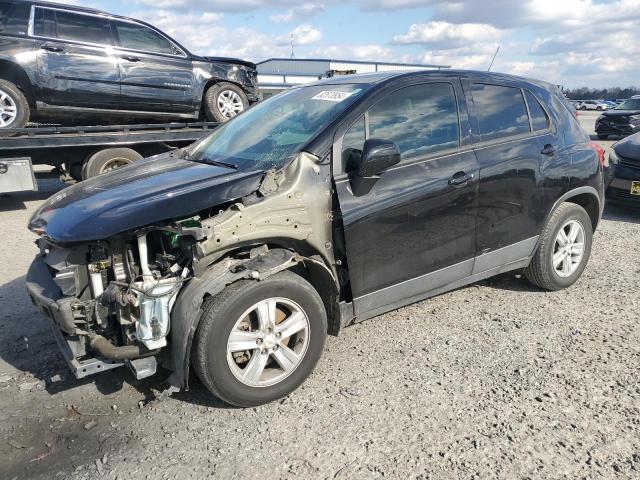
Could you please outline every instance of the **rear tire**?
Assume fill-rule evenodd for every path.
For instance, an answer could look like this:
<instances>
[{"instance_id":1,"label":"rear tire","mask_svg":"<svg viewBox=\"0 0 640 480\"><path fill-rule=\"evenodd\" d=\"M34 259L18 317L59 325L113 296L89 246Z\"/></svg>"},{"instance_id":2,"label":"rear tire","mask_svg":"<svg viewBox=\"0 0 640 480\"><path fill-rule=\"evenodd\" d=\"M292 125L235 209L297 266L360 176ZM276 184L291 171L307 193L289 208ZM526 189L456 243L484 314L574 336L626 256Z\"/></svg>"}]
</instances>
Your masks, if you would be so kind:
<instances>
[{"instance_id":1,"label":"rear tire","mask_svg":"<svg viewBox=\"0 0 640 480\"><path fill-rule=\"evenodd\" d=\"M111 148L98 151L92 155L85 163L81 171L83 179L88 179L131 164L143 158L138 152L129 148Z\"/></svg>"},{"instance_id":2,"label":"rear tire","mask_svg":"<svg viewBox=\"0 0 640 480\"><path fill-rule=\"evenodd\" d=\"M10 135L2 131L6 129L22 128L28 123L30 116L30 108L27 99L16 85L6 80L0 80L0 136L5 136Z\"/></svg>"},{"instance_id":3,"label":"rear tire","mask_svg":"<svg viewBox=\"0 0 640 480\"><path fill-rule=\"evenodd\" d=\"M208 298L204 303L201 320L194 343L193 366L198 376L207 389L219 398L232 405L242 407L256 406L283 398L298 388L314 369L323 351L327 329L327 321L324 305L317 291L303 278L287 270L261 281L240 281L229 286L216 296ZM273 309L266 308L272 301ZM241 349L232 347L237 342ZM264 324L264 318L273 319ZM266 306L264 310L260 310L260 305Z\"/></svg>"},{"instance_id":4,"label":"rear tire","mask_svg":"<svg viewBox=\"0 0 640 480\"><path fill-rule=\"evenodd\" d=\"M242 89L236 85L226 82L212 85L207 91L204 98L204 108L208 120L222 123L227 121L241 113L249 107L248 98Z\"/></svg>"},{"instance_id":5,"label":"rear tire","mask_svg":"<svg viewBox=\"0 0 640 480\"><path fill-rule=\"evenodd\" d=\"M552 213L542 234L538 248L525 272L526 278L533 284L546 290L555 291L566 288L574 284L581 276L588 262L591 250L593 233L591 220L588 214L581 206L571 203L563 203ZM577 231L575 239L570 238Z\"/></svg>"}]
</instances>

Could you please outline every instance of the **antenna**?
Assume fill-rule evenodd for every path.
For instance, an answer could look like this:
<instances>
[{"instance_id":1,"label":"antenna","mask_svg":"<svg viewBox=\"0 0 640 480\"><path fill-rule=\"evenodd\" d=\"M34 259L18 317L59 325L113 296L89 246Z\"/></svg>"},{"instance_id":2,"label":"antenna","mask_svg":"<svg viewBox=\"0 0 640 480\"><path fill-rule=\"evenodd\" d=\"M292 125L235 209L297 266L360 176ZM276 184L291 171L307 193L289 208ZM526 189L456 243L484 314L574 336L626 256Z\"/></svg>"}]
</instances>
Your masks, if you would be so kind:
<instances>
[{"instance_id":1,"label":"antenna","mask_svg":"<svg viewBox=\"0 0 640 480\"><path fill-rule=\"evenodd\" d=\"M295 58L294 51L294 34L292 33L290 34L291 48L291 53L290 58L293 59Z\"/></svg>"},{"instance_id":2,"label":"antenna","mask_svg":"<svg viewBox=\"0 0 640 480\"><path fill-rule=\"evenodd\" d=\"M489 67L487 71L490 72L493 65L496 57L500 49L500 45L499 44L496 50L496 51L493 56Z\"/></svg>"}]
</instances>

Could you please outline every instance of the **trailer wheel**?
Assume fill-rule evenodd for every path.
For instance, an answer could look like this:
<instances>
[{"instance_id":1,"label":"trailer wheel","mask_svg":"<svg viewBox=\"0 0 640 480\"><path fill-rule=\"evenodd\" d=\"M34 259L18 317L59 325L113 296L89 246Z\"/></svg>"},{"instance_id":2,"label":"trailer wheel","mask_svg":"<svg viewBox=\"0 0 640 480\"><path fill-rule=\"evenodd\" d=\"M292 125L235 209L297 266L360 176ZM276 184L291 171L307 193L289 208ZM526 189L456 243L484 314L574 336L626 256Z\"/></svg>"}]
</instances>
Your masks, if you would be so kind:
<instances>
[{"instance_id":1,"label":"trailer wheel","mask_svg":"<svg viewBox=\"0 0 640 480\"><path fill-rule=\"evenodd\" d=\"M24 95L16 85L8 81L0 79L0 136L7 136L8 134L2 132L6 129L21 128L29 121L30 113L29 105Z\"/></svg>"},{"instance_id":2,"label":"trailer wheel","mask_svg":"<svg viewBox=\"0 0 640 480\"><path fill-rule=\"evenodd\" d=\"M109 148L94 153L85 163L82 170L83 179L91 178L128 165L144 158L139 153L132 149L128 148Z\"/></svg>"}]
</instances>

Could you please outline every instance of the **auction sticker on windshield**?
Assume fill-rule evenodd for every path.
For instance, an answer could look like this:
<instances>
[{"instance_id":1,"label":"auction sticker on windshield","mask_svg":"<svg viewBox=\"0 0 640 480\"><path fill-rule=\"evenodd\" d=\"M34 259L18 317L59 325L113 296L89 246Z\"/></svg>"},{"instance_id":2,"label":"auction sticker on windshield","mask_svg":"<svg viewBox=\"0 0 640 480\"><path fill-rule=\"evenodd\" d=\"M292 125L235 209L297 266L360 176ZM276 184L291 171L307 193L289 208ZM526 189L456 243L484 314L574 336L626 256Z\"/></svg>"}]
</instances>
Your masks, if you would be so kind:
<instances>
[{"instance_id":1,"label":"auction sticker on windshield","mask_svg":"<svg viewBox=\"0 0 640 480\"><path fill-rule=\"evenodd\" d=\"M314 100L319 100L336 102L340 102L346 99L358 91L347 92L339 91L322 91L311 98Z\"/></svg>"}]
</instances>

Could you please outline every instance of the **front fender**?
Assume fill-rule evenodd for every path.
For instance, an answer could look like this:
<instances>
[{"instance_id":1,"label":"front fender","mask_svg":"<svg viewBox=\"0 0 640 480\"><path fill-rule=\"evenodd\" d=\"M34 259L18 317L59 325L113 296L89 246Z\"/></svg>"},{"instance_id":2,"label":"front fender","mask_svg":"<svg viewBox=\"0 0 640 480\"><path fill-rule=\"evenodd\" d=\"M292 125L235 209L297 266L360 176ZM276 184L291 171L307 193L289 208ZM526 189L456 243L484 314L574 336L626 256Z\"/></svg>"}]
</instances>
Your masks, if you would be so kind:
<instances>
[{"instance_id":1,"label":"front fender","mask_svg":"<svg viewBox=\"0 0 640 480\"><path fill-rule=\"evenodd\" d=\"M203 303L207 296L214 296L219 293L227 286L240 280L247 279L259 281L303 262L305 258L289 250L280 248L259 253L252 258L239 260L231 258L226 259L206 270L201 276L192 278L181 291L177 299L171 314L170 360L173 372L169 379L171 385L180 389L188 389L188 381L192 343L201 318Z\"/></svg>"}]
</instances>

